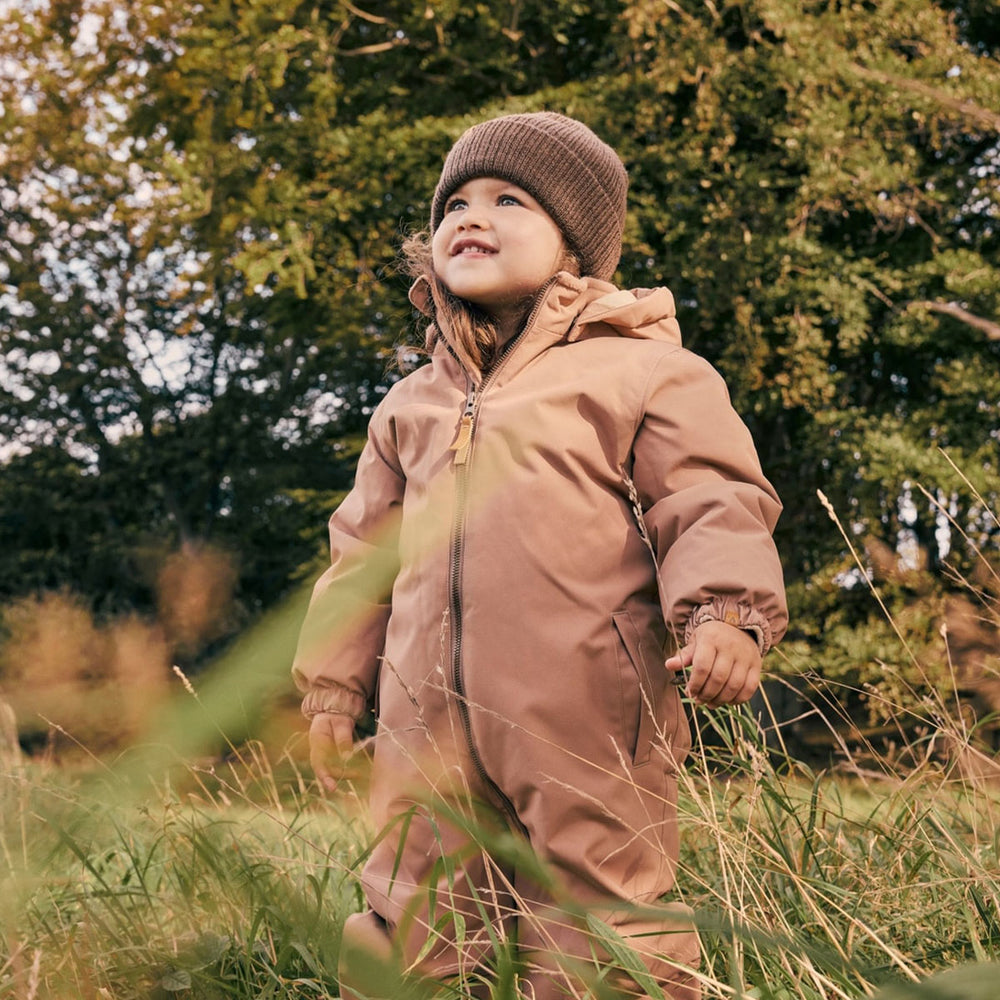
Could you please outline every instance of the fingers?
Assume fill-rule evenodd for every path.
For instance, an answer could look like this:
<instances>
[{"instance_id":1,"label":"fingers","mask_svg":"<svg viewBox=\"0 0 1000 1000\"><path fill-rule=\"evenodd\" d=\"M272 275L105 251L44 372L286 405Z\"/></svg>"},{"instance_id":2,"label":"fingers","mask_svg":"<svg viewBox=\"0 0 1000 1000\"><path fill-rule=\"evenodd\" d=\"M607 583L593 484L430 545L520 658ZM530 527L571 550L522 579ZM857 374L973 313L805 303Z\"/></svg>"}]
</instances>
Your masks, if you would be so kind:
<instances>
[{"instance_id":1,"label":"fingers","mask_svg":"<svg viewBox=\"0 0 1000 1000\"><path fill-rule=\"evenodd\" d=\"M310 764L319 783L328 792L334 791L343 772L344 761L350 756L353 747L354 731L354 720L348 715L329 713L320 713L312 718L309 732Z\"/></svg>"},{"instance_id":2,"label":"fingers","mask_svg":"<svg viewBox=\"0 0 1000 1000\"><path fill-rule=\"evenodd\" d=\"M668 671L678 673L691 665L695 650L695 643L690 643L679 650L672 656L665 661L665 666ZM678 682L682 682L683 678L678 678Z\"/></svg>"},{"instance_id":3,"label":"fingers","mask_svg":"<svg viewBox=\"0 0 1000 1000\"><path fill-rule=\"evenodd\" d=\"M697 627L693 642L681 652L693 647L687 693L695 701L710 707L742 703L750 699L759 686L761 669L761 658L755 639L746 632L722 622L710 621Z\"/></svg>"},{"instance_id":4,"label":"fingers","mask_svg":"<svg viewBox=\"0 0 1000 1000\"><path fill-rule=\"evenodd\" d=\"M745 664L718 657L709 669L697 673L693 672L688 685L688 694L695 701L708 707L718 707L723 705L744 703L750 699L759 686L759 667L755 669Z\"/></svg>"}]
</instances>

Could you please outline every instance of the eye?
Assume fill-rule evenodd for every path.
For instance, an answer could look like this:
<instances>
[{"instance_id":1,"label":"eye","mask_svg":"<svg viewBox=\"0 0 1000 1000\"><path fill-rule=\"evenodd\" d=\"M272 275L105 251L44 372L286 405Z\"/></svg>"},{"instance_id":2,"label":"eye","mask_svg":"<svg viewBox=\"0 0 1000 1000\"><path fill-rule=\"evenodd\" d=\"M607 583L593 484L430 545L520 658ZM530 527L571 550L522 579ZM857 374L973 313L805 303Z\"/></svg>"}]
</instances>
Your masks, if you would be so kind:
<instances>
[{"instance_id":1,"label":"eye","mask_svg":"<svg viewBox=\"0 0 1000 1000\"><path fill-rule=\"evenodd\" d=\"M522 203L517 197L511 194L501 194L498 199L498 205L503 206L507 206L511 205L520 206Z\"/></svg>"},{"instance_id":2,"label":"eye","mask_svg":"<svg viewBox=\"0 0 1000 1000\"><path fill-rule=\"evenodd\" d=\"M464 209L468 205L462 198L453 198L446 203L445 209L445 213L449 213L454 211Z\"/></svg>"}]
</instances>

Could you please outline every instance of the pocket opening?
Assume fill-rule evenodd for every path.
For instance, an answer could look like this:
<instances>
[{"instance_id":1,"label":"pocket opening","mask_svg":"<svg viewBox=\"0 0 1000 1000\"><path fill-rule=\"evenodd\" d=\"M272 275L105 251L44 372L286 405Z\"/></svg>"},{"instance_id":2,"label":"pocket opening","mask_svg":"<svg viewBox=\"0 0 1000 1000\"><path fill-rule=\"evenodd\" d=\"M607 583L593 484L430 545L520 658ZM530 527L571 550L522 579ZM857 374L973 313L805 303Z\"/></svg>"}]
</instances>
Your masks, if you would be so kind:
<instances>
[{"instance_id":1,"label":"pocket opening","mask_svg":"<svg viewBox=\"0 0 1000 1000\"><path fill-rule=\"evenodd\" d=\"M620 610L612 615L613 623L621 644L634 671L638 694L638 719L625 719L625 724L636 732L636 740L632 755L632 764L639 766L648 763L657 734L657 721L654 714L661 701L654 680L651 676L645 659L642 655L642 646L640 634L629 612Z\"/></svg>"}]
</instances>

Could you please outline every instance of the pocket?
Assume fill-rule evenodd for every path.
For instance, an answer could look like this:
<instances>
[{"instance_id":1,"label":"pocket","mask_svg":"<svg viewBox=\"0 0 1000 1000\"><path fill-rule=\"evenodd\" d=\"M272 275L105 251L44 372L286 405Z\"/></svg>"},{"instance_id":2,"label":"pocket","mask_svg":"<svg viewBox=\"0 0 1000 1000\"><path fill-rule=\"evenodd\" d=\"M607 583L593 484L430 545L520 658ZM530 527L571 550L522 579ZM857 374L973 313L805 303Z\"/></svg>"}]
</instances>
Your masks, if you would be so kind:
<instances>
[{"instance_id":1,"label":"pocket","mask_svg":"<svg viewBox=\"0 0 1000 1000\"><path fill-rule=\"evenodd\" d=\"M628 669L619 669L623 720L627 742L634 765L641 766L649 761L653 743L658 734L657 717L662 700L663 682L658 686L643 654L641 635L628 611L619 611L612 615L613 623L618 636L619 660L628 664ZM661 664L660 672L666 675Z\"/></svg>"}]
</instances>

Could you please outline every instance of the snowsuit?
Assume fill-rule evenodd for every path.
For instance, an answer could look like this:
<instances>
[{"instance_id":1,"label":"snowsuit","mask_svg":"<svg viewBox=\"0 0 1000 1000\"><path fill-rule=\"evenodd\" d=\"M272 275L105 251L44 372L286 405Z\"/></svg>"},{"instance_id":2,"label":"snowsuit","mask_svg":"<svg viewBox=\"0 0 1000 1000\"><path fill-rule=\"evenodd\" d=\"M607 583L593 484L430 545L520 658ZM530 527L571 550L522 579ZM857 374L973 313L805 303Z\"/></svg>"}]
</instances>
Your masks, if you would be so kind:
<instances>
[{"instance_id":1,"label":"snowsuit","mask_svg":"<svg viewBox=\"0 0 1000 1000\"><path fill-rule=\"evenodd\" d=\"M690 928L615 907L614 901L651 905L672 888L679 847L676 824L677 773L691 742L677 687L663 666L665 651L708 616L751 630L764 651L783 634L786 619L781 572L771 535L781 505L762 473L749 433L732 409L723 380L708 363L682 348L669 290L620 291L602 281L560 273L541 295L525 329L475 386L456 361L443 330L428 364L394 384L373 415L353 490L330 519L332 565L317 585L293 668L307 716L326 709L358 715L375 702L378 720L371 788L373 818L384 833L361 876L367 901L401 943L405 956L440 975L471 967L489 950L486 924L517 924L519 946L530 954L556 953L586 961L591 949L578 923L559 914L563 897L599 907L603 919L633 941L651 972L680 999L698 996L696 985L669 963L697 964L697 940ZM474 848L459 816L434 813L430 798L469 802L525 838L554 874L552 883ZM541 960L522 988L538 997L565 996ZM465 919L457 924L440 921L444 900ZM443 871L442 855L455 859L455 870Z\"/></svg>"}]
</instances>

